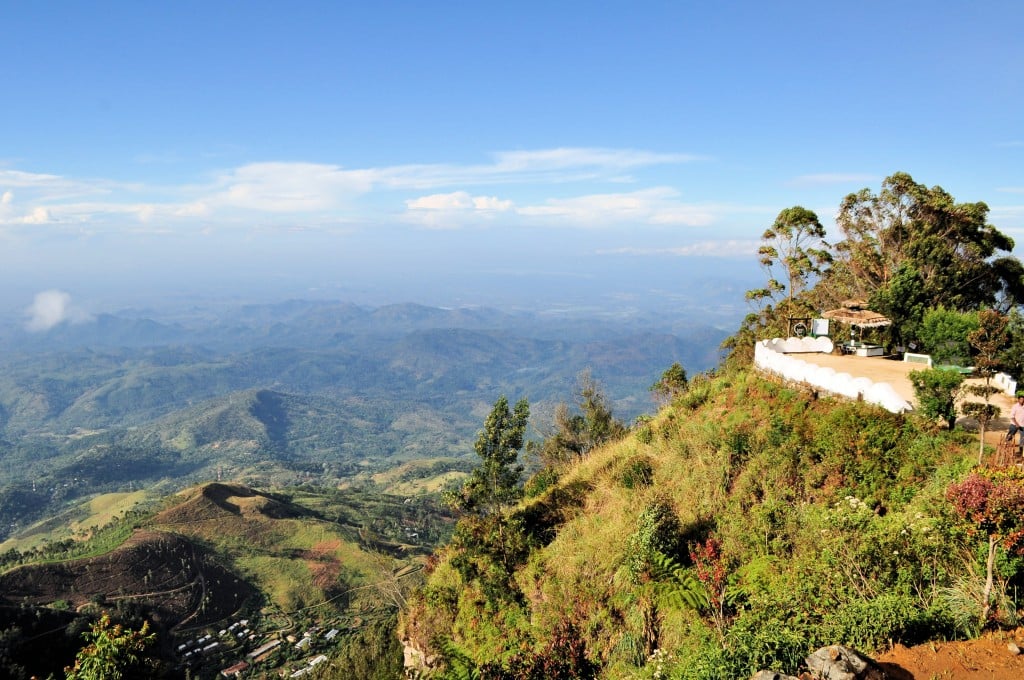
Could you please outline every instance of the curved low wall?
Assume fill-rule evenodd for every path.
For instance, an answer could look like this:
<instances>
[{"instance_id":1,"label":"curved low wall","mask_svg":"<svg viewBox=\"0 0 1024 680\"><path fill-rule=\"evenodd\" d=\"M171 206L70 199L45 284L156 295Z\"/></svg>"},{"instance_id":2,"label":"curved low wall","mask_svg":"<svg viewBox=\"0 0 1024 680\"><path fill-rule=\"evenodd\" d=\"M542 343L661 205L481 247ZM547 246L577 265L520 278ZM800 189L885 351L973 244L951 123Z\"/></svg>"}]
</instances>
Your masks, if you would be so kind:
<instances>
[{"instance_id":1,"label":"curved low wall","mask_svg":"<svg viewBox=\"0 0 1024 680\"><path fill-rule=\"evenodd\" d=\"M803 337L777 338L761 341L767 344L768 348L776 352L785 354L796 353L830 353L834 350L834 345L831 339L825 336L819 337Z\"/></svg>"},{"instance_id":2,"label":"curved low wall","mask_svg":"<svg viewBox=\"0 0 1024 680\"><path fill-rule=\"evenodd\" d=\"M834 344L828 337L813 338L795 338L763 340L755 344L754 364L759 369L779 376L785 379L810 385L824 391L853 399L860 399L880 406L893 413L898 413L912 410L912 405L898 395L891 384L883 382L876 383L865 377L856 377L844 372L836 372L833 368L817 366L792 355L799 353L831 353Z\"/></svg>"},{"instance_id":3,"label":"curved low wall","mask_svg":"<svg viewBox=\"0 0 1024 680\"><path fill-rule=\"evenodd\" d=\"M1017 381L1015 380L1008 374L1001 372L995 375L993 381L997 387L1001 389L1006 394L1011 397L1016 397L1017 387Z\"/></svg>"}]
</instances>

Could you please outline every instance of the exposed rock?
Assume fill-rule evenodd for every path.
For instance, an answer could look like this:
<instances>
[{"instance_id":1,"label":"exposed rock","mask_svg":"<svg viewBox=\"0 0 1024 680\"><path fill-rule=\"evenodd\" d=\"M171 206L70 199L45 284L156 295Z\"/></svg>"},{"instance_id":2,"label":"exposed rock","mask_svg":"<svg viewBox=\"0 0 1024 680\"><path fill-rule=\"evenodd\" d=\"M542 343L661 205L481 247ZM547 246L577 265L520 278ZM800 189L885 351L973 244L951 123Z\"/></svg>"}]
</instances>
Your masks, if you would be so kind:
<instances>
[{"instance_id":1,"label":"exposed rock","mask_svg":"<svg viewBox=\"0 0 1024 680\"><path fill-rule=\"evenodd\" d=\"M421 674L428 673L433 665L437 660L435 656L429 656L414 646L408 640L403 640L403 664L405 671L407 677L419 677Z\"/></svg>"},{"instance_id":2,"label":"exposed rock","mask_svg":"<svg viewBox=\"0 0 1024 680\"><path fill-rule=\"evenodd\" d=\"M850 648L839 645L833 645L819 649L805 659L805 663L815 677L826 678L830 680L885 680L886 674L877 664Z\"/></svg>"},{"instance_id":3,"label":"exposed rock","mask_svg":"<svg viewBox=\"0 0 1024 680\"><path fill-rule=\"evenodd\" d=\"M1007 644L1007 647L1011 654L1016 655L1021 654L1021 648L1014 642L1012 641Z\"/></svg>"},{"instance_id":4,"label":"exposed rock","mask_svg":"<svg viewBox=\"0 0 1024 680\"><path fill-rule=\"evenodd\" d=\"M845 646L835 645L819 649L804 660L811 673L803 672L798 678L783 673L767 670L761 670L750 679L753 680L886 680L886 674L874 661Z\"/></svg>"}]
</instances>

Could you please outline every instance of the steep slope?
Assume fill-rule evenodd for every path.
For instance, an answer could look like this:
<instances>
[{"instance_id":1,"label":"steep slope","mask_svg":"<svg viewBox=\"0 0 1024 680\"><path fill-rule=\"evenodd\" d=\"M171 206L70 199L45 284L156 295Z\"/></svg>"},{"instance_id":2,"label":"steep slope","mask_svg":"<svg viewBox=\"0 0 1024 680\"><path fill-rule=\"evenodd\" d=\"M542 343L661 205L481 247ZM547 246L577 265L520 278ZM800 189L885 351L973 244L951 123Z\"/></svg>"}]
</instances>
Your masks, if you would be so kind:
<instances>
[{"instance_id":1,"label":"steep slope","mask_svg":"<svg viewBox=\"0 0 1024 680\"><path fill-rule=\"evenodd\" d=\"M125 543L114 551L98 557L45 565L21 567L0 575L0 592L7 605L48 605L57 601L67 601L74 610L93 602L114 606L120 602L143 603L152 618L167 625L177 625L187 620L198 626L222 619L236 612L252 598L256 591L248 584L238 579L215 561L204 551L182 537L161 532L138 531Z\"/></svg>"},{"instance_id":2,"label":"steep slope","mask_svg":"<svg viewBox=\"0 0 1024 680\"><path fill-rule=\"evenodd\" d=\"M403 631L410 654L446 659L453 668L485 667L497 677L524 677L554 664L574 677L617 677L740 678L769 667L796 673L806 653L825 644L844 642L869 652L892 643L971 633L978 620L972 600L979 584L973 553L978 544L955 518L945 497L946 486L968 469L976 445L968 434L945 432L911 417L894 415L865 404L821 399L743 372L695 382L674 404L619 442L596 451L561 473L557 481L504 517L464 521L405 618ZM1016 567L1007 566L1001 585L1009 589L1022 580ZM526 488L544 489L537 479Z\"/></svg>"}]
</instances>

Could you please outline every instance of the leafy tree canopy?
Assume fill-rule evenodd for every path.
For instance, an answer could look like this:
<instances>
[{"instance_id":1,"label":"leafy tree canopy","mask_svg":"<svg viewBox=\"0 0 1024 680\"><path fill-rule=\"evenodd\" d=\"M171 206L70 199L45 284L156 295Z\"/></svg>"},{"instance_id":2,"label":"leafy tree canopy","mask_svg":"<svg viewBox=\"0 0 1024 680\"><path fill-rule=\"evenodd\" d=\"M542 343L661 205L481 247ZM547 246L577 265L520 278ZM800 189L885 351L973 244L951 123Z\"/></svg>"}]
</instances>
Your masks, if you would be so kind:
<instances>
[{"instance_id":1,"label":"leafy tree canopy","mask_svg":"<svg viewBox=\"0 0 1024 680\"><path fill-rule=\"evenodd\" d=\"M518 499L522 492L520 483L523 469L517 462L519 452L523 445L526 426L529 418L529 406L526 399L521 399L511 409L506 397L502 396L497 400L488 416L475 444L475 450L481 461L479 466L474 469L459 494L449 495L446 499L448 503L457 509L486 516L498 512Z\"/></svg>"},{"instance_id":2,"label":"leafy tree canopy","mask_svg":"<svg viewBox=\"0 0 1024 680\"><path fill-rule=\"evenodd\" d=\"M995 306L1004 310L1024 300L1024 268L1010 253L1015 243L987 221L989 209L985 202L959 203L940 186L930 188L914 181L910 174L899 172L885 179L878 195L865 188L844 198L836 220L843 239L836 244L835 264L826 275L824 292L833 302L848 297L869 298L877 310L893 318L897 333L908 339L927 309L942 306L955 311L971 311L983 306Z\"/></svg>"},{"instance_id":3,"label":"leafy tree canopy","mask_svg":"<svg viewBox=\"0 0 1024 680\"><path fill-rule=\"evenodd\" d=\"M821 273L822 267L831 262L832 256L824 239L825 230L814 212L800 206L795 206L781 211L772 225L762 234L762 244L758 251L760 264L767 274L766 288L748 291L747 296L751 299L776 299L783 292L790 303L801 295L808 285L811 277ZM778 280L780 275L785 281Z\"/></svg>"},{"instance_id":4,"label":"leafy tree canopy","mask_svg":"<svg viewBox=\"0 0 1024 680\"><path fill-rule=\"evenodd\" d=\"M155 641L157 635L149 632L149 625L146 621L140 630L136 631L126 628L119 624L113 624L109 614L104 612L89 631L82 634L89 643L78 652L74 666L65 669L66 680L116 680L142 677L143 651Z\"/></svg>"}]
</instances>

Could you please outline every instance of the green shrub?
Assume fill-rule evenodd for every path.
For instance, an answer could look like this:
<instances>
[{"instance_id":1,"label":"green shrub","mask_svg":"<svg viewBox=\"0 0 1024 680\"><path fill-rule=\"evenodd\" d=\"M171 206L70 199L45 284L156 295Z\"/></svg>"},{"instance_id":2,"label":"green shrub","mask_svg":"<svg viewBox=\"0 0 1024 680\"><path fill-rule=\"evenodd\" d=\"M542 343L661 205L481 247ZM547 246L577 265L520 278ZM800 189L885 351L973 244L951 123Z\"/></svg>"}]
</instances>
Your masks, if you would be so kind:
<instances>
[{"instance_id":1,"label":"green shrub","mask_svg":"<svg viewBox=\"0 0 1024 680\"><path fill-rule=\"evenodd\" d=\"M887 593L872 599L849 602L839 607L825 623L826 636L838 643L846 644L860 650L875 650L897 643L914 644L926 638L935 626L928 620L928 612L922 609L917 599L906 595Z\"/></svg>"},{"instance_id":2,"label":"green shrub","mask_svg":"<svg viewBox=\"0 0 1024 680\"><path fill-rule=\"evenodd\" d=\"M695 410L704 405L712 397L712 385L708 382L695 382L691 383L689 389L684 393L677 397L673 403L684 409Z\"/></svg>"},{"instance_id":3,"label":"green shrub","mask_svg":"<svg viewBox=\"0 0 1024 680\"><path fill-rule=\"evenodd\" d=\"M747 611L740 615L726 634L726 674L719 677L741 678L750 677L760 669L770 669L795 674L811 649L813 632L804 620L789 615L784 611L769 612L763 611Z\"/></svg>"},{"instance_id":4,"label":"green shrub","mask_svg":"<svg viewBox=\"0 0 1024 680\"><path fill-rule=\"evenodd\" d=\"M956 420L956 402L962 390L964 376L954 370L938 368L932 368L920 371L912 371L908 376L914 388L915 393L922 415L930 419L944 419L948 424L948 429L953 430Z\"/></svg>"},{"instance_id":5,"label":"green shrub","mask_svg":"<svg viewBox=\"0 0 1024 680\"><path fill-rule=\"evenodd\" d=\"M527 498L534 498L539 496L552 487L559 481L559 475L558 471L550 467L545 467L529 478L524 486L524 496Z\"/></svg>"},{"instance_id":6,"label":"green shrub","mask_svg":"<svg viewBox=\"0 0 1024 680\"><path fill-rule=\"evenodd\" d=\"M664 499L658 499L647 506L637 520L637 529L627 538L626 545L625 568L632 582L639 583L644 575L652 569L657 552L676 559L679 549L680 523L672 507Z\"/></svg>"},{"instance_id":7,"label":"green shrub","mask_svg":"<svg viewBox=\"0 0 1024 680\"><path fill-rule=\"evenodd\" d=\"M921 327L921 340L925 343L925 347L937 364L951 364L966 365L970 362L971 348L967 336L980 327L977 312L960 312L939 307L925 313Z\"/></svg>"},{"instance_id":8,"label":"green shrub","mask_svg":"<svg viewBox=\"0 0 1024 680\"><path fill-rule=\"evenodd\" d=\"M629 459L624 463L619 473L618 479L622 486L628 489L631 489L649 486L653 480L653 469L650 460L643 456L637 456Z\"/></svg>"}]
</instances>

